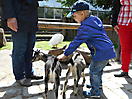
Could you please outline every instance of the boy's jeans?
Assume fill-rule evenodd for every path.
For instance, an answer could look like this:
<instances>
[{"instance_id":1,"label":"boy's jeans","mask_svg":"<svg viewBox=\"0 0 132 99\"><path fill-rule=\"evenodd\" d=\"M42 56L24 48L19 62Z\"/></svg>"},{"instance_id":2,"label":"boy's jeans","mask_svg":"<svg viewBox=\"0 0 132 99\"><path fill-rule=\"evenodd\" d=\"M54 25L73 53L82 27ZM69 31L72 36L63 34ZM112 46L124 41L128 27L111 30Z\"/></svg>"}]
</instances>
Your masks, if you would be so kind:
<instances>
[{"instance_id":1,"label":"boy's jeans","mask_svg":"<svg viewBox=\"0 0 132 99\"><path fill-rule=\"evenodd\" d=\"M100 61L93 61L92 59L90 66L90 81L92 88L90 91L91 93L91 95L99 96L101 94L101 90L99 88L100 85L102 85L102 79L103 69L106 65L108 62L108 60Z\"/></svg>"}]
</instances>

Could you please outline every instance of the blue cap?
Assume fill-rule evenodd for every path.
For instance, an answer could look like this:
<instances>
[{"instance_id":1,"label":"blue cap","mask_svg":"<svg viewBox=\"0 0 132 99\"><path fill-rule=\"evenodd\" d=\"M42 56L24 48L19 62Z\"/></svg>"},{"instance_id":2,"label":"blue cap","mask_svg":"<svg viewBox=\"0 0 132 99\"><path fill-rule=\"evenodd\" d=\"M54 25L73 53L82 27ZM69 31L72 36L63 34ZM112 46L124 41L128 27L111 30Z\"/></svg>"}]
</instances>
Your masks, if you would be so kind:
<instances>
[{"instance_id":1,"label":"blue cap","mask_svg":"<svg viewBox=\"0 0 132 99\"><path fill-rule=\"evenodd\" d=\"M66 17L68 17L68 18L72 16L74 12L79 11L85 10L89 10L89 4L85 1L78 1L74 3L71 9L71 10Z\"/></svg>"}]
</instances>

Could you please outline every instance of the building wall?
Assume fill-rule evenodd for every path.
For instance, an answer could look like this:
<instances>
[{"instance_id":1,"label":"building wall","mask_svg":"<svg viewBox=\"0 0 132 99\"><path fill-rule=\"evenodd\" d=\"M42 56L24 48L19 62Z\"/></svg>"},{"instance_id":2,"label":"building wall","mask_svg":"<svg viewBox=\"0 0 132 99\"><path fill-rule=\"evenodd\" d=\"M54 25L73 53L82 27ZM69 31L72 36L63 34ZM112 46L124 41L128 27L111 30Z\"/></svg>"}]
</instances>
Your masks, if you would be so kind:
<instances>
[{"instance_id":1,"label":"building wall","mask_svg":"<svg viewBox=\"0 0 132 99\"><path fill-rule=\"evenodd\" d=\"M65 19L65 17L69 11L70 10L66 8L62 8L50 7L39 7L38 10L38 16L41 18L45 18L60 19ZM111 14L110 16L110 11L103 11L91 10L91 14L97 16L102 20L104 24L110 24L110 18Z\"/></svg>"},{"instance_id":2,"label":"building wall","mask_svg":"<svg viewBox=\"0 0 132 99\"><path fill-rule=\"evenodd\" d=\"M39 18L47 18L58 19L62 19L63 17L63 9L55 8L50 7L52 8L49 7L39 7L38 10L38 14Z\"/></svg>"}]
</instances>

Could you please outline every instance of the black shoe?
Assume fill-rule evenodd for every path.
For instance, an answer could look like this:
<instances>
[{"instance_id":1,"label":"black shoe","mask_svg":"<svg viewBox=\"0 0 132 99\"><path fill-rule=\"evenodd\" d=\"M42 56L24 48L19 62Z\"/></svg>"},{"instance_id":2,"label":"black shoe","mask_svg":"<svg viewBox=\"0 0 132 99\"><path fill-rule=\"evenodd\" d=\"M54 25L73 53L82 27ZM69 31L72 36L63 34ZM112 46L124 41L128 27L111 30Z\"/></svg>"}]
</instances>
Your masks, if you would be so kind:
<instances>
[{"instance_id":1,"label":"black shoe","mask_svg":"<svg viewBox=\"0 0 132 99\"><path fill-rule=\"evenodd\" d=\"M128 73L129 72L122 72L119 74L114 74L115 77L124 77L129 76Z\"/></svg>"},{"instance_id":2,"label":"black shoe","mask_svg":"<svg viewBox=\"0 0 132 99\"><path fill-rule=\"evenodd\" d=\"M31 80L31 79L24 78L20 80L16 80L17 83L22 86L27 87L31 86L32 85Z\"/></svg>"},{"instance_id":3,"label":"black shoe","mask_svg":"<svg viewBox=\"0 0 132 99\"><path fill-rule=\"evenodd\" d=\"M29 77L25 77L28 78L30 78L32 80L38 80L43 79L43 76L39 76L33 75Z\"/></svg>"}]
</instances>

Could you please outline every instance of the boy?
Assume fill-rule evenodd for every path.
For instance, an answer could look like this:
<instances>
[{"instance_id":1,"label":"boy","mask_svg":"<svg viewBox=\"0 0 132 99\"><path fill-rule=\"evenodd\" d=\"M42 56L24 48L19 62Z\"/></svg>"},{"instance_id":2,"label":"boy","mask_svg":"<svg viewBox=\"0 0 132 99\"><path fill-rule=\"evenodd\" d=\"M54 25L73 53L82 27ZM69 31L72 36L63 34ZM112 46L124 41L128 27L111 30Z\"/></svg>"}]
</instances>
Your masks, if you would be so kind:
<instances>
[{"instance_id":1,"label":"boy","mask_svg":"<svg viewBox=\"0 0 132 99\"><path fill-rule=\"evenodd\" d=\"M92 60L90 64L90 78L91 88L90 92L86 91L83 92L84 96L87 97L93 97L100 98L101 94L100 89L99 89L102 84L102 79L103 69L108 62L108 60L115 57L116 56L115 53L113 44L106 34L105 30L104 29L103 25L101 21L98 17L90 15L89 14L89 6L87 2L83 1L78 1L73 4L71 12L66 16L68 17L72 16L76 22L81 23L80 27L77 30L77 35L74 39L69 45L69 47L65 50L64 54L63 54L59 56L58 57L59 60L64 60L78 48L82 43L86 43L91 52Z\"/></svg>"}]
</instances>

